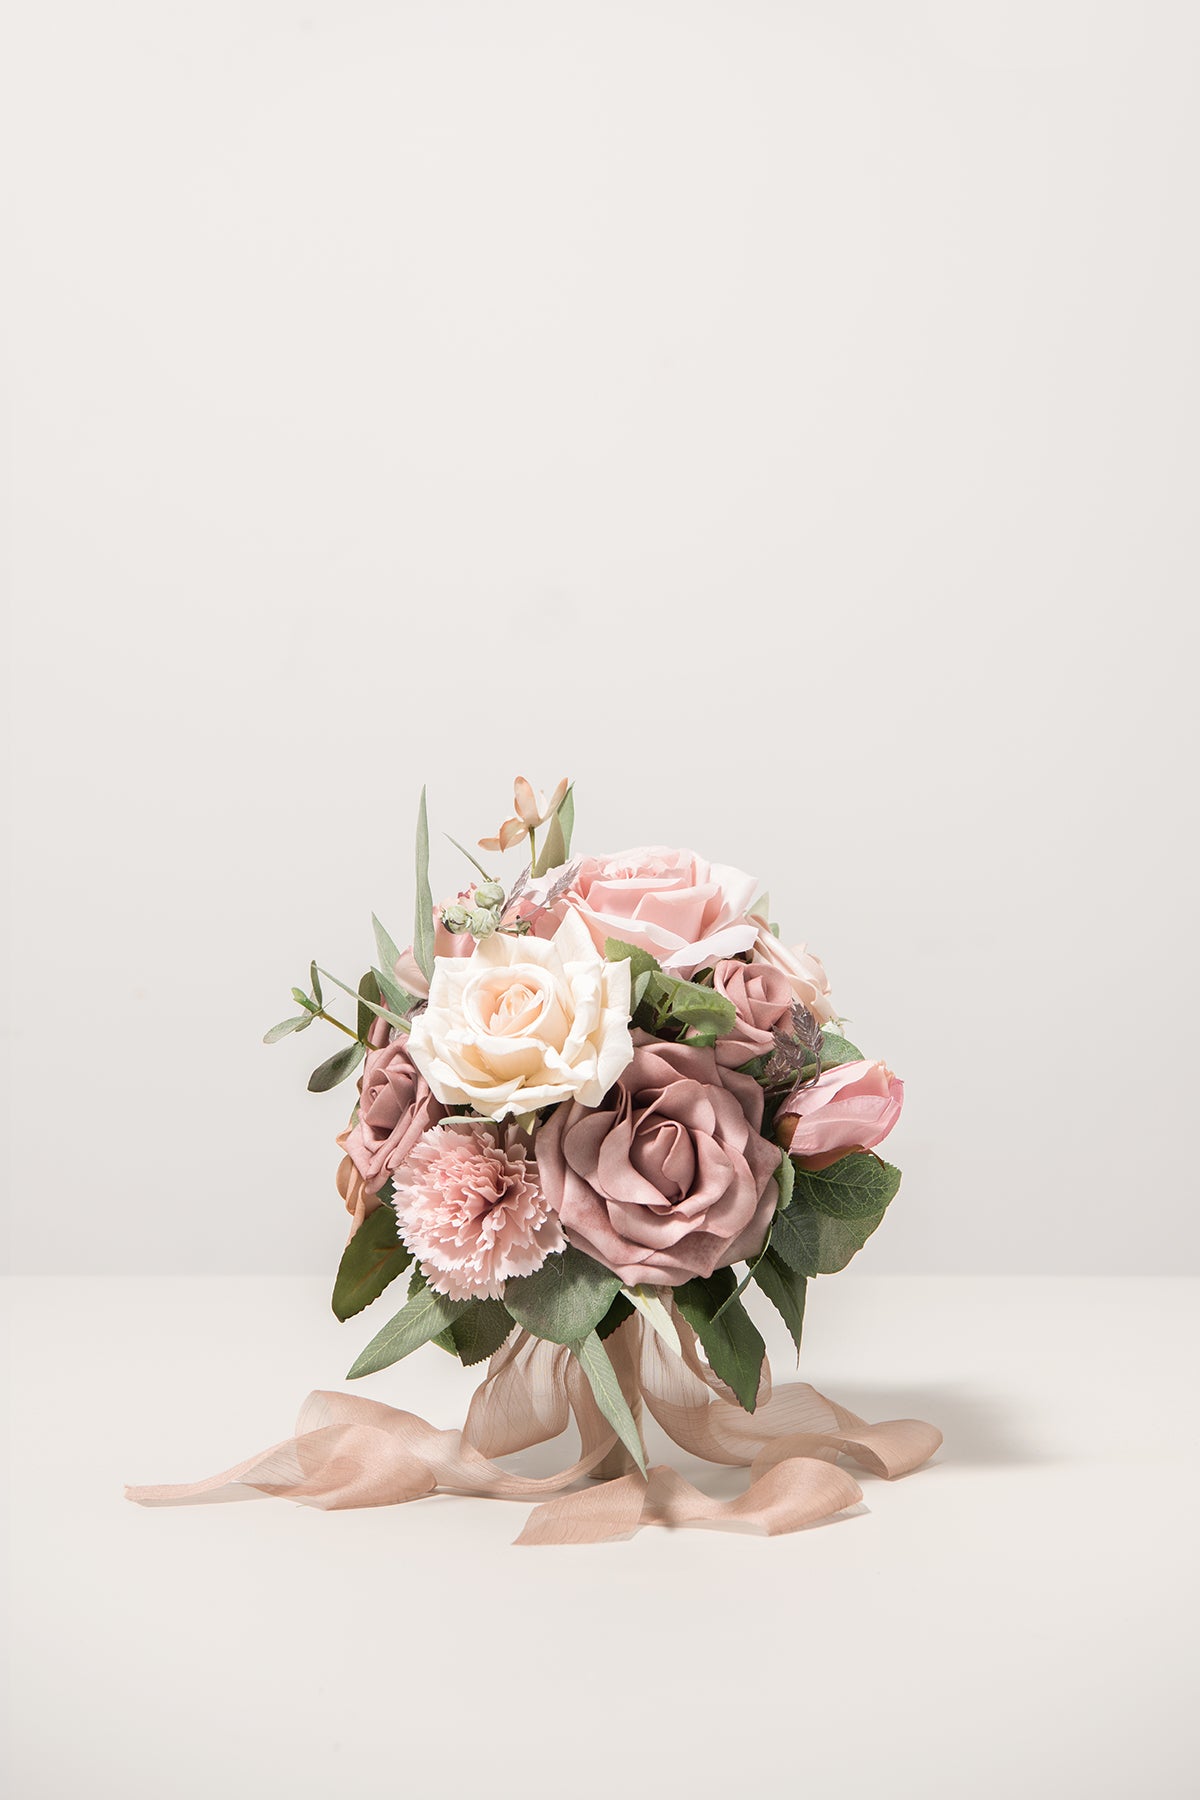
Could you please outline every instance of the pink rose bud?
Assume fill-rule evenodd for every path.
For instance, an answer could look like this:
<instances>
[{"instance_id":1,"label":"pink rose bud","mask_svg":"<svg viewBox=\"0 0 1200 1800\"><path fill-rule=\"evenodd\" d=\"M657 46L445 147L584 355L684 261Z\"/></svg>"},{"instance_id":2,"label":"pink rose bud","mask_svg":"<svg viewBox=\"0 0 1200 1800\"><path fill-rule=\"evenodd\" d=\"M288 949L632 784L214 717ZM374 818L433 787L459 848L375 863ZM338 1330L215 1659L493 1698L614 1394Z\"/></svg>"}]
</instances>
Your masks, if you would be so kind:
<instances>
[{"instance_id":1,"label":"pink rose bud","mask_svg":"<svg viewBox=\"0 0 1200 1800\"><path fill-rule=\"evenodd\" d=\"M823 1169L851 1151L872 1149L884 1140L899 1119L903 1101L903 1084L883 1062L860 1060L827 1070L816 1082L792 1093L780 1109L775 1126L778 1139L803 1168Z\"/></svg>"}]
</instances>

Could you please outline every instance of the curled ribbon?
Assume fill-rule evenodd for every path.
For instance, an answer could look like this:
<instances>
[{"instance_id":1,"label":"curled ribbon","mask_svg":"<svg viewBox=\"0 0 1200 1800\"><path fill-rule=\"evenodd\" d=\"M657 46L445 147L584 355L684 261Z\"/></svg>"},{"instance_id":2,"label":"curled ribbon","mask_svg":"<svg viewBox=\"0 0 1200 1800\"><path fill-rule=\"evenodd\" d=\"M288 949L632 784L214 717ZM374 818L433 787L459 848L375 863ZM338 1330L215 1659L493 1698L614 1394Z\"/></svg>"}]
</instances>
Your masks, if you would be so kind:
<instances>
[{"instance_id":1,"label":"curled ribbon","mask_svg":"<svg viewBox=\"0 0 1200 1800\"><path fill-rule=\"evenodd\" d=\"M569 1350L520 1332L493 1357L461 1430L440 1430L418 1416L358 1395L315 1391L301 1409L294 1436L209 1479L183 1485L127 1487L126 1497L148 1507L224 1501L269 1494L328 1510L402 1503L439 1491L493 1498L539 1501L515 1542L522 1544L596 1543L629 1535L643 1525L734 1528L776 1536L831 1517L862 1500L860 1485L836 1461L842 1455L884 1479L908 1473L932 1457L943 1439L936 1427L908 1418L871 1425L801 1382L773 1389L765 1369L755 1412L748 1415L701 1357L693 1332L677 1317L683 1354L678 1357L635 1315L612 1334L605 1345L636 1418L644 1406L677 1446L707 1461L751 1469L751 1484L741 1496L723 1502L707 1496L669 1466L654 1465L643 1478L600 1412L581 1368ZM582 1452L572 1465L542 1479L515 1475L494 1460L558 1437L574 1415ZM591 1487L565 1492L588 1473L598 1478Z\"/></svg>"}]
</instances>

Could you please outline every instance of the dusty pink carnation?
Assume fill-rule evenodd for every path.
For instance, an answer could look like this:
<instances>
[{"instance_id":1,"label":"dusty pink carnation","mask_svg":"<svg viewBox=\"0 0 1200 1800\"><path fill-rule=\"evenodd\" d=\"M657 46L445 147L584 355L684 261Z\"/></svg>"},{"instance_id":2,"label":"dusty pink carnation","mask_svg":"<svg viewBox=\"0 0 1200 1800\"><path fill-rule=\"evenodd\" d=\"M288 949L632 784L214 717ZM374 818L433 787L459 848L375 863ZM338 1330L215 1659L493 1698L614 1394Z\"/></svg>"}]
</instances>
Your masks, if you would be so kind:
<instances>
[{"instance_id":1,"label":"dusty pink carnation","mask_svg":"<svg viewBox=\"0 0 1200 1800\"><path fill-rule=\"evenodd\" d=\"M526 1156L525 1140L516 1126L500 1127L486 1121L458 1117L434 1126L419 1139L395 1177L395 1206L400 1236L417 1259L431 1287L454 1300L501 1295L506 1278L530 1275L565 1244L560 1224L543 1195L536 1163Z\"/></svg>"}]
</instances>

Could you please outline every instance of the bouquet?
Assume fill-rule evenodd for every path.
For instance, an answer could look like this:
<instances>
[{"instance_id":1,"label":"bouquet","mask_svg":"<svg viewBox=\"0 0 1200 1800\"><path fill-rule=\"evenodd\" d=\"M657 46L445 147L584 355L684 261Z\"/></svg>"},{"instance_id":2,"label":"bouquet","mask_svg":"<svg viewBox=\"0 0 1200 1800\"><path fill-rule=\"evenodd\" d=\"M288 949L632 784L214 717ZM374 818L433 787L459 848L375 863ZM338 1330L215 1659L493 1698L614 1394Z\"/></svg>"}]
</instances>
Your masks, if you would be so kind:
<instances>
[{"instance_id":1,"label":"bouquet","mask_svg":"<svg viewBox=\"0 0 1200 1800\"><path fill-rule=\"evenodd\" d=\"M424 1420L349 1396L314 1395L280 1467L279 1450L199 1487L236 1483L332 1505L371 1504L443 1488L517 1496L563 1491L585 1473L606 1478L605 1489L571 1493L537 1511L521 1542L618 1536L637 1523L740 1523L780 1531L855 1502L860 1490L835 1463L843 1452L886 1476L926 1460L940 1437L915 1420L870 1427L801 1383L772 1393L764 1342L743 1300L751 1283L768 1299L800 1351L808 1280L843 1268L881 1223L901 1174L877 1152L901 1115L903 1082L844 1036L822 963L803 945L788 948L749 874L662 846L601 855L574 853L574 793L565 779L547 796L517 778L512 816L464 856L474 872L462 892L433 903L425 793L418 815L413 943L403 951L376 917L374 963L355 985L311 964L309 990L292 989L297 1011L265 1034L269 1044L322 1024L346 1038L308 1081L318 1093L358 1077L336 1184L353 1222L333 1288L333 1311L346 1321L403 1279L404 1301L352 1364L350 1381L383 1370L428 1343L489 1373L451 1450ZM749 1464L756 1479L738 1502L707 1501L670 1469L649 1469L642 1430L645 1406L676 1442L712 1460ZM584 1456L562 1475L538 1482L511 1474L490 1460L561 1431L571 1412L579 1427ZM354 999L349 1020L328 1008L326 982ZM134 1490L137 1499L205 1497L197 1490ZM521 850L521 872L502 879L497 857ZM336 1471L315 1440L341 1432ZM346 1432L387 1437L346 1455Z\"/></svg>"}]
</instances>

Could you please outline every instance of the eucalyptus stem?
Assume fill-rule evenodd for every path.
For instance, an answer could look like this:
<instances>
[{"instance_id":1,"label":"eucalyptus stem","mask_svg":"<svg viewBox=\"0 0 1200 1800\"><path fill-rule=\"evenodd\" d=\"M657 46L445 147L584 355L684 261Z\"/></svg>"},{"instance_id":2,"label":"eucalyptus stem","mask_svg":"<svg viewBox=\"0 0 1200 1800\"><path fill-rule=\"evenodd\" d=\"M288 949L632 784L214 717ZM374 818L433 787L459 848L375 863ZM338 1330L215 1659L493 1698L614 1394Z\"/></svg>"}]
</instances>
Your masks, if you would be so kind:
<instances>
[{"instance_id":1,"label":"eucalyptus stem","mask_svg":"<svg viewBox=\"0 0 1200 1800\"><path fill-rule=\"evenodd\" d=\"M334 1026L355 1042L362 1042L359 1034L322 1009L315 1016Z\"/></svg>"}]
</instances>

